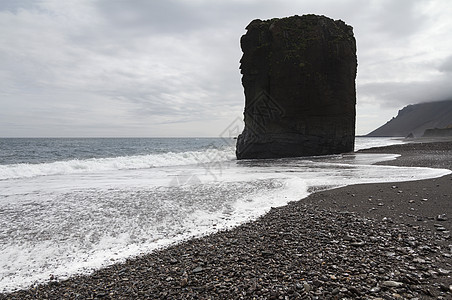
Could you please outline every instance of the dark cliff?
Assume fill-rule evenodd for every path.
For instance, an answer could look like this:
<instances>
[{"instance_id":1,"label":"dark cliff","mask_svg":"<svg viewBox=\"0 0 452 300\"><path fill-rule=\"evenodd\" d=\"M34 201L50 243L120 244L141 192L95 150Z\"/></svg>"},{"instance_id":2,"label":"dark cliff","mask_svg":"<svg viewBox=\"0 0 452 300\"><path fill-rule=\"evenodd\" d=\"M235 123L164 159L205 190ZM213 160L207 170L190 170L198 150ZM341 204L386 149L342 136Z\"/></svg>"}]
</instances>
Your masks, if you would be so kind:
<instances>
[{"instance_id":1,"label":"dark cliff","mask_svg":"<svg viewBox=\"0 0 452 300\"><path fill-rule=\"evenodd\" d=\"M423 137L452 137L452 127L448 128L440 128L428 129L424 131Z\"/></svg>"},{"instance_id":2,"label":"dark cliff","mask_svg":"<svg viewBox=\"0 0 452 300\"><path fill-rule=\"evenodd\" d=\"M445 128L452 125L452 100L444 101L424 103L409 105L400 110L397 116L389 121L385 124L367 135L376 137L380 136L397 137L406 137L411 134L414 137L421 137L427 129L441 128Z\"/></svg>"},{"instance_id":3,"label":"dark cliff","mask_svg":"<svg viewBox=\"0 0 452 300\"><path fill-rule=\"evenodd\" d=\"M265 21L254 20L246 27L247 32L241 39L242 56L241 63L242 82L245 95L245 105L244 114L245 128L237 140L237 159L290 157L332 154L353 151L355 134L355 110L356 100L355 81L357 68L356 45L352 27L339 20L333 20L324 16L306 15Z\"/></svg>"}]
</instances>

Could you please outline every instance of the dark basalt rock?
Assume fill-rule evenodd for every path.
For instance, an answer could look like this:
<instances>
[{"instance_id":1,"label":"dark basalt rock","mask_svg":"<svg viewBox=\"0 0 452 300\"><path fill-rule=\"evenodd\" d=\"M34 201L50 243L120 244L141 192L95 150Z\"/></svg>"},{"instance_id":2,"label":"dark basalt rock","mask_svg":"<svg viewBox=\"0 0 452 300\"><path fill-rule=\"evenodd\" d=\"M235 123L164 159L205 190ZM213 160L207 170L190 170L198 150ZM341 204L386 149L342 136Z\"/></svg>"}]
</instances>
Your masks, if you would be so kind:
<instances>
[{"instance_id":1,"label":"dark basalt rock","mask_svg":"<svg viewBox=\"0 0 452 300\"><path fill-rule=\"evenodd\" d=\"M324 16L306 15L264 21L254 20L246 27L247 32L241 39L242 56L241 63L242 82L245 94L245 107L244 114L245 128L238 138L236 154L238 159L290 157L333 154L353 151L355 134L355 112L356 98L355 81L357 68L356 45L352 27L339 20L335 21Z\"/></svg>"}]
</instances>

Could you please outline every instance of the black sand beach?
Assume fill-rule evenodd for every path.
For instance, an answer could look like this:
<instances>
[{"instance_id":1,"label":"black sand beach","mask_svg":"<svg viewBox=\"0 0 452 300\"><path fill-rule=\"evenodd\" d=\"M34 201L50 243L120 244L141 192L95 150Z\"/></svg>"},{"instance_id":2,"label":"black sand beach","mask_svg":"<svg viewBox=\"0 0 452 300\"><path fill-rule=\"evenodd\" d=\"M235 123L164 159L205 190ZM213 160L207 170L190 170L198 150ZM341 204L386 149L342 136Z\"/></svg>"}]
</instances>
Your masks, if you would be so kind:
<instances>
[{"instance_id":1,"label":"black sand beach","mask_svg":"<svg viewBox=\"0 0 452 300\"><path fill-rule=\"evenodd\" d=\"M271 211L256 221L245 224L231 230L192 240L119 264L98 271L89 276L76 277L63 281L55 281L11 294L0 294L0 299L452 299L452 241L450 234L452 219L452 174L441 178L412 182L356 185L327 191L318 192L305 199ZM452 169L452 142L435 142L431 143L413 143L373 149L364 152L403 154L397 160L384 163L392 165L437 167Z\"/></svg>"}]
</instances>

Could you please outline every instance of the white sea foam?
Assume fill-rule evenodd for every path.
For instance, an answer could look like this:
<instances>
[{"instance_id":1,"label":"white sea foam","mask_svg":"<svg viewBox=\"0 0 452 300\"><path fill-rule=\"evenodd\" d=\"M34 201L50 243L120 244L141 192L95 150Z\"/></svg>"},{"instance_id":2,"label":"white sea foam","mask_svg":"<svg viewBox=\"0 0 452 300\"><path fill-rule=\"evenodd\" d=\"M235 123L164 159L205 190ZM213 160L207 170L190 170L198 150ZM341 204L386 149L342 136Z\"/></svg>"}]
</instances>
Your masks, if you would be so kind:
<instances>
[{"instance_id":1,"label":"white sea foam","mask_svg":"<svg viewBox=\"0 0 452 300\"><path fill-rule=\"evenodd\" d=\"M60 175L68 174L91 173L105 171L140 169L144 169L168 166L178 166L194 164L204 164L214 162L219 162L234 159L234 154L232 148L224 149L219 149L214 148L203 151L190 151L179 153L167 152L169 153L143 155L137 156L128 156L108 158L98 158L82 160L73 160L36 164L24 164L0 165L0 180L7 179L28 178L37 176Z\"/></svg>"},{"instance_id":2,"label":"white sea foam","mask_svg":"<svg viewBox=\"0 0 452 300\"><path fill-rule=\"evenodd\" d=\"M402 144L403 142L403 138L401 137L357 137L355 140L355 151L366 149L374 147L380 147L393 145L398 144Z\"/></svg>"},{"instance_id":3,"label":"white sea foam","mask_svg":"<svg viewBox=\"0 0 452 300\"><path fill-rule=\"evenodd\" d=\"M72 174L89 173L120 170L143 169L168 166L197 165L217 163L235 159L234 149L231 147L224 149L219 149L213 147L203 151L191 151L176 153L170 152L158 154L114 157L108 158L97 158L81 160L76 159L72 160L35 164L24 163L20 164L0 165L0 180L9 179L27 178L41 176ZM400 140L388 138L384 139L380 138L358 138L356 142L356 150L368 148L375 146L388 145L402 143Z\"/></svg>"},{"instance_id":4,"label":"white sea foam","mask_svg":"<svg viewBox=\"0 0 452 300\"><path fill-rule=\"evenodd\" d=\"M0 289L11 290L47 280L51 275L64 278L72 274L88 272L94 269L191 237L205 234L236 225L256 217L266 212L273 206L280 206L294 199L300 190L292 191L292 199L284 196L291 188L281 180L275 178L255 180L250 182L207 182L203 184L141 189L87 190L62 194L36 194L34 200L27 203L3 203L2 208L9 213L3 222L5 226L1 232L2 244L0 248ZM23 216L19 221L15 218L19 215Z\"/></svg>"}]
</instances>

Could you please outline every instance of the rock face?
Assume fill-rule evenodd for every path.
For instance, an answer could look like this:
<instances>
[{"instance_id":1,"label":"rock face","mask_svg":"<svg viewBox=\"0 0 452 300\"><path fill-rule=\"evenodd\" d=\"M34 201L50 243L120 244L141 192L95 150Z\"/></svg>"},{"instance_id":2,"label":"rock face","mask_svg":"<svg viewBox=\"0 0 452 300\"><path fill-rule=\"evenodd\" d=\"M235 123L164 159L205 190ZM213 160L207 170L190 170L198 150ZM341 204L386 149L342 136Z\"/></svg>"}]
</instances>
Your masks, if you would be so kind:
<instances>
[{"instance_id":1,"label":"rock face","mask_svg":"<svg viewBox=\"0 0 452 300\"><path fill-rule=\"evenodd\" d=\"M306 15L264 21L254 20L246 27L247 32L241 39L242 56L241 63L242 82L245 95L245 105L244 114L245 128L237 140L236 154L238 159L290 157L333 154L353 151L355 134L355 112L356 98L355 81L357 68L356 45L352 27L339 20L333 20L324 16Z\"/></svg>"},{"instance_id":2,"label":"rock face","mask_svg":"<svg viewBox=\"0 0 452 300\"><path fill-rule=\"evenodd\" d=\"M425 131L422 137L452 137L452 127L450 128L446 128L438 129L440 128L429 129L425 130Z\"/></svg>"},{"instance_id":3,"label":"rock face","mask_svg":"<svg viewBox=\"0 0 452 300\"><path fill-rule=\"evenodd\" d=\"M398 115L382 126L376 129L367 135L373 137L385 136L390 137L419 137L423 136L424 132L427 133L427 136L432 136L435 132L426 132L427 129L441 128L447 128L452 126L452 100L445 101L429 102L409 105L398 111ZM446 136L448 131L445 130L441 132L437 132L438 134Z\"/></svg>"}]
</instances>

